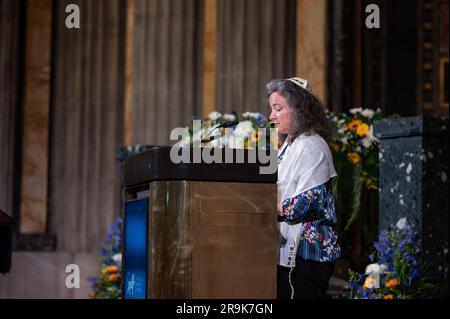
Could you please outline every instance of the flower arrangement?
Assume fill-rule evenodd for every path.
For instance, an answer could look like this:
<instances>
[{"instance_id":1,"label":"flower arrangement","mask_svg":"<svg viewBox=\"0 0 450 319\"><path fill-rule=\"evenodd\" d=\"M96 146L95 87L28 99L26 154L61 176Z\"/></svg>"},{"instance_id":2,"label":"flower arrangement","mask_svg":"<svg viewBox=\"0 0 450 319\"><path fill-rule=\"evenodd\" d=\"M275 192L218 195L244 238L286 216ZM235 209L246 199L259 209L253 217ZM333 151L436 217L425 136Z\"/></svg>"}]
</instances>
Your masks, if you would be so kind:
<instances>
[{"instance_id":1,"label":"flower arrangement","mask_svg":"<svg viewBox=\"0 0 450 319\"><path fill-rule=\"evenodd\" d=\"M121 233L122 221L120 218L110 226L107 236L100 251L100 275L91 277L88 279L91 283L92 291L89 296L90 298L99 299L116 299L121 297L121 276L122 254L122 237Z\"/></svg>"},{"instance_id":2,"label":"flower arrangement","mask_svg":"<svg viewBox=\"0 0 450 319\"><path fill-rule=\"evenodd\" d=\"M421 250L421 242L420 237L415 225L407 221L407 218L401 218L395 225L391 225L388 230L384 230L379 233L378 241L374 243L375 252L368 257L373 263L367 266L364 275L349 270L350 284L351 290L350 299L404 299L425 298L430 297L434 287L425 275L425 267L424 260Z\"/></svg>"},{"instance_id":3,"label":"flower arrangement","mask_svg":"<svg viewBox=\"0 0 450 319\"><path fill-rule=\"evenodd\" d=\"M330 141L331 146L337 171L345 176L352 175L351 185L341 185L341 188L352 189L350 213L345 229L348 229L358 215L360 210L362 193L364 188L369 191L378 189L378 151L379 141L373 134L373 122L382 118L380 109L375 110L359 108L349 109L349 113L341 112L326 112L332 127L332 135ZM347 177L343 182L347 184L349 181ZM335 188L335 195L339 191Z\"/></svg>"},{"instance_id":4,"label":"flower arrangement","mask_svg":"<svg viewBox=\"0 0 450 319\"><path fill-rule=\"evenodd\" d=\"M381 119L381 112L379 109L375 111L370 109L354 108L349 111L350 115L346 113L326 112L333 128L333 134L331 140L333 150L335 153L349 161L356 166L360 165L363 171L361 177L364 184L368 189L378 189L377 171L375 169L378 163L378 149L379 141L373 134L373 122L377 120Z\"/></svg>"},{"instance_id":5,"label":"flower arrangement","mask_svg":"<svg viewBox=\"0 0 450 319\"><path fill-rule=\"evenodd\" d=\"M208 113L207 118L201 121L201 129L194 131L193 126L187 127L189 134L180 142L181 146L199 145L202 147L234 148L250 149L271 147L276 149L278 146L277 134L270 134L270 126L268 120L263 114L255 112L245 112L240 116L236 112L225 114L215 111ZM238 124L228 128L215 128L218 126L227 122L233 121L239 121ZM205 144L201 144L201 140L210 136L216 136L220 137Z\"/></svg>"}]
</instances>

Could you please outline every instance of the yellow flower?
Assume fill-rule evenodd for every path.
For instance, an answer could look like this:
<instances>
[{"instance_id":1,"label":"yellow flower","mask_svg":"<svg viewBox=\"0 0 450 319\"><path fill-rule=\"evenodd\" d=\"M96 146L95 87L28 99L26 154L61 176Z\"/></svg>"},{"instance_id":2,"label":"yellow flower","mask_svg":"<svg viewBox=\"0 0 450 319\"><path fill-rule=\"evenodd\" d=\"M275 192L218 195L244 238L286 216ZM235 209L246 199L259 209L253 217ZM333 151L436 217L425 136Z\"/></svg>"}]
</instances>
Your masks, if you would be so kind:
<instances>
[{"instance_id":1,"label":"yellow flower","mask_svg":"<svg viewBox=\"0 0 450 319\"><path fill-rule=\"evenodd\" d=\"M356 131L358 127L362 124L364 123L360 120L358 119L353 119L347 126L349 130L354 131Z\"/></svg>"},{"instance_id":2,"label":"yellow flower","mask_svg":"<svg viewBox=\"0 0 450 319\"><path fill-rule=\"evenodd\" d=\"M375 277L372 276L368 276L365 281L363 285L363 288L373 288L375 285L376 281Z\"/></svg>"},{"instance_id":3,"label":"yellow flower","mask_svg":"<svg viewBox=\"0 0 450 319\"><path fill-rule=\"evenodd\" d=\"M395 279L390 279L390 280L386 282L385 286L388 288L391 288L396 286L400 283Z\"/></svg>"},{"instance_id":4,"label":"yellow flower","mask_svg":"<svg viewBox=\"0 0 450 319\"><path fill-rule=\"evenodd\" d=\"M347 155L348 159L354 164L356 165L357 164L361 161L361 156L356 152L349 152Z\"/></svg>"},{"instance_id":5,"label":"yellow flower","mask_svg":"<svg viewBox=\"0 0 450 319\"><path fill-rule=\"evenodd\" d=\"M332 144L332 146L335 152L339 152L340 150L340 146L337 144Z\"/></svg>"},{"instance_id":6,"label":"yellow flower","mask_svg":"<svg viewBox=\"0 0 450 319\"><path fill-rule=\"evenodd\" d=\"M117 281L119 277L118 274L111 274L108 278L109 281Z\"/></svg>"},{"instance_id":7,"label":"yellow flower","mask_svg":"<svg viewBox=\"0 0 450 319\"><path fill-rule=\"evenodd\" d=\"M103 276L108 272L107 268L102 268L101 271L101 275Z\"/></svg>"},{"instance_id":8,"label":"yellow flower","mask_svg":"<svg viewBox=\"0 0 450 319\"><path fill-rule=\"evenodd\" d=\"M384 296L383 295L383 299L393 299L394 295L393 297L393 294L388 294Z\"/></svg>"},{"instance_id":9,"label":"yellow flower","mask_svg":"<svg viewBox=\"0 0 450 319\"><path fill-rule=\"evenodd\" d=\"M356 130L357 135L362 137L366 135L365 134L369 131L369 126L365 123L363 123L359 125Z\"/></svg>"},{"instance_id":10,"label":"yellow flower","mask_svg":"<svg viewBox=\"0 0 450 319\"><path fill-rule=\"evenodd\" d=\"M110 265L109 267L108 265L107 271L110 273L115 273L119 270L118 269L117 265Z\"/></svg>"}]
</instances>

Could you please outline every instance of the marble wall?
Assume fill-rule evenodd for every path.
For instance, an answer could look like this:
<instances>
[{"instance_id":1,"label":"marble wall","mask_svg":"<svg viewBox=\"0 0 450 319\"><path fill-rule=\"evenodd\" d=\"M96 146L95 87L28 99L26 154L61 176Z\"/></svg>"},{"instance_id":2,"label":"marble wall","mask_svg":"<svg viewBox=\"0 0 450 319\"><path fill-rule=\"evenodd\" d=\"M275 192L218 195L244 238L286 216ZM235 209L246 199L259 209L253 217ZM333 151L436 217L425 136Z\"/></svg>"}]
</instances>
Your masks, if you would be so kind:
<instances>
[{"instance_id":1,"label":"marble wall","mask_svg":"<svg viewBox=\"0 0 450 319\"><path fill-rule=\"evenodd\" d=\"M375 122L374 133L380 138L379 167L380 188L379 193L379 231L385 229L390 225L395 225L400 218L405 217L417 226L422 239L422 249L428 264L427 269L437 280L438 287L443 289L440 297L448 297L448 266L449 220L449 201L448 197L449 187L448 171L449 151L448 136L449 130L448 119L439 119L431 117L421 117L417 116L383 120Z\"/></svg>"},{"instance_id":2,"label":"marble wall","mask_svg":"<svg viewBox=\"0 0 450 319\"><path fill-rule=\"evenodd\" d=\"M52 0L28 0L27 5L27 21L25 71L25 94L23 110L22 174L21 183L20 211L21 217L20 229L21 233L42 234L46 232L47 220L47 207L49 131L51 59L52 40L51 35L52 13Z\"/></svg>"}]
</instances>

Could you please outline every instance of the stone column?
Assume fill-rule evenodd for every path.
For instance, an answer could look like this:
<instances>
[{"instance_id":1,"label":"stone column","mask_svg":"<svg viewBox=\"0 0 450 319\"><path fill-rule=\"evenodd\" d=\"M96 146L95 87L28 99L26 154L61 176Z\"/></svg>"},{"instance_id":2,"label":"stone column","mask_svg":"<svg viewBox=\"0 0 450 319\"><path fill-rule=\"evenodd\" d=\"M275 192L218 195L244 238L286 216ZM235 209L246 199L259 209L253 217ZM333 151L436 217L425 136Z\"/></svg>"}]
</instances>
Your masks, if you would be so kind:
<instances>
[{"instance_id":1,"label":"stone column","mask_svg":"<svg viewBox=\"0 0 450 319\"><path fill-rule=\"evenodd\" d=\"M430 263L430 270L440 278L440 284L447 282L448 268L449 212L449 200L448 161L449 157L448 132L448 119L417 116L382 120L375 123L374 128L375 135L380 139L379 166L380 187L379 194L379 230L385 229L391 224L395 224L401 217L405 217L416 222L421 232L424 252L430 253L426 261ZM448 285L445 291L448 295Z\"/></svg>"}]
</instances>

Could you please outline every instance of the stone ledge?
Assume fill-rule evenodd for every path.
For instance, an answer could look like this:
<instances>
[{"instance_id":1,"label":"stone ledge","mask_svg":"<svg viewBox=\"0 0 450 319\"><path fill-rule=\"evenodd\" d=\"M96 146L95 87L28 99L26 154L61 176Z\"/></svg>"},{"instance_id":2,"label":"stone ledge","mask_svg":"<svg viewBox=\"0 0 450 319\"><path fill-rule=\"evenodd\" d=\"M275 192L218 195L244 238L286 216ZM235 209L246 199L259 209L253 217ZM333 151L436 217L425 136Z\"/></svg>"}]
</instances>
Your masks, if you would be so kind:
<instances>
[{"instance_id":1,"label":"stone ledge","mask_svg":"<svg viewBox=\"0 0 450 319\"><path fill-rule=\"evenodd\" d=\"M376 137L381 139L398 137L423 135L428 136L447 136L449 131L448 126L448 118L439 118L428 116L423 117L421 116L415 116L413 117L389 118L380 120L374 122L374 133Z\"/></svg>"},{"instance_id":2,"label":"stone ledge","mask_svg":"<svg viewBox=\"0 0 450 319\"><path fill-rule=\"evenodd\" d=\"M13 241L13 251L42 251L51 252L55 251L56 247L56 235L42 234L15 234Z\"/></svg>"}]
</instances>

